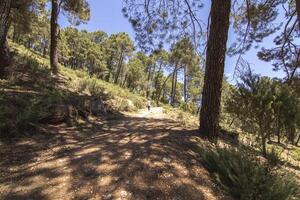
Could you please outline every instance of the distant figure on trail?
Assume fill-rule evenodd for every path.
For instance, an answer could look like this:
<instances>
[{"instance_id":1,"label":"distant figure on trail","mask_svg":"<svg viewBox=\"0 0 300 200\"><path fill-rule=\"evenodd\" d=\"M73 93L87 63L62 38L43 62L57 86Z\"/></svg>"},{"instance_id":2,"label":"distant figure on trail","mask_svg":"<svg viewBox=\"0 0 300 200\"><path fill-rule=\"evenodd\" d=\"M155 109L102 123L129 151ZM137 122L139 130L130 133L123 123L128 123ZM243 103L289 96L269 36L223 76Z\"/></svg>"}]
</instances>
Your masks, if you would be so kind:
<instances>
[{"instance_id":1,"label":"distant figure on trail","mask_svg":"<svg viewBox=\"0 0 300 200\"><path fill-rule=\"evenodd\" d=\"M151 101L149 100L148 99L147 104L148 111L150 111L151 105Z\"/></svg>"}]
</instances>

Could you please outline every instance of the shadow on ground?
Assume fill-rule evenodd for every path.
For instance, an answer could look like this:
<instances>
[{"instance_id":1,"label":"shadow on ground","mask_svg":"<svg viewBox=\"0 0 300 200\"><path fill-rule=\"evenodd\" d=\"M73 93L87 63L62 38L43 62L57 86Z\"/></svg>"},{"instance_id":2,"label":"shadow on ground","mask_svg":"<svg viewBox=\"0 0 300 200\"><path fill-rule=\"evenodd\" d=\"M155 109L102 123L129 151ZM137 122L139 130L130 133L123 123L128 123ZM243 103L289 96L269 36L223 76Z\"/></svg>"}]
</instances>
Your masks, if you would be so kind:
<instances>
[{"instance_id":1,"label":"shadow on ground","mask_svg":"<svg viewBox=\"0 0 300 200\"><path fill-rule=\"evenodd\" d=\"M208 173L197 160L196 143L197 139L195 131L181 128L179 124L170 120L137 118L131 117L122 117L121 119L97 121L91 122L80 127L54 126L48 127L47 134L37 134L33 137L7 141L2 140L0 147L0 199L108 199L179 199L194 200L205 199L225 199L210 180Z\"/></svg>"}]
</instances>

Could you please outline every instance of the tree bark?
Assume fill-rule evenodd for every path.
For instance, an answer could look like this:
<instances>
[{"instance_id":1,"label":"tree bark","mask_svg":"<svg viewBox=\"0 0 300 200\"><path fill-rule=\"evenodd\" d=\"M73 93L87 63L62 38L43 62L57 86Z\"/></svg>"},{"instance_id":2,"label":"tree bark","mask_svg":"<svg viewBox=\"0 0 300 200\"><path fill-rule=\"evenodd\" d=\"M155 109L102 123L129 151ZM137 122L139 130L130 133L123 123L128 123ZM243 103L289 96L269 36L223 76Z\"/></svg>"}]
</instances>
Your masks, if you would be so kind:
<instances>
[{"instance_id":1,"label":"tree bark","mask_svg":"<svg viewBox=\"0 0 300 200\"><path fill-rule=\"evenodd\" d=\"M217 0L212 0L211 11L211 22L208 41L206 57L206 64L205 71L204 84L202 96L202 103L200 115L200 125L199 130L200 134L205 135L212 139L216 139L218 135L219 129L220 102L221 100L221 91L223 79L226 49L226 45L228 36L229 24L229 18L231 6L231 0L225 0L221 1Z\"/></svg>"},{"instance_id":2,"label":"tree bark","mask_svg":"<svg viewBox=\"0 0 300 200\"><path fill-rule=\"evenodd\" d=\"M8 44L7 41L7 35L9 27L9 18L12 4L12 0L1 0L0 3L0 78L2 78L6 75L4 75L5 69L10 63L11 59L10 57Z\"/></svg>"},{"instance_id":3,"label":"tree bark","mask_svg":"<svg viewBox=\"0 0 300 200\"><path fill-rule=\"evenodd\" d=\"M280 137L280 130L278 130L277 133L277 143L280 144L281 143L281 139L280 141L281 138Z\"/></svg>"},{"instance_id":4,"label":"tree bark","mask_svg":"<svg viewBox=\"0 0 300 200\"><path fill-rule=\"evenodd\" d=\"M300 0L296 0L296 10L297 14L298 24L299 27L298 27L300 31Z\"/></svg>"},{"instance_id":5,"label":"tree bark","mask_svg":"<svg viewBox=\"0 0 300 200\"><path fill-rule=\"evenodd\" d=\"M152 94L152 99L157 99L159 89L158 86L158 81L161 75L162 65L162 63L160 63L157 73L156 77L154 79L154 85L155 89Z\"/></svg>"},{"instance_id":6,"label":"tree bark","mask_svg":"<svg viewBox=\"0 0 300 200\"><path fill-rule=\"evenodd\" d=\"M297 141L295 143L296 147L297 146L300 140L300 135L299 133Z\"/></svg>"},{"instance_id":7,"label":"tree bark","mask_svg":"<svg viewBox=\"0 0 300 200\"><path fill-rule=\"evenodd\" d=\"M172 79L171 92L171 102L170 102L172 106L174 102L173 96L175 95L173 95L174 93L175 78L175 76L176 66L175 68L172 75Z\"/></svg>"},{"instance_id":8,"label":"tree bark","mask_svg":"<svg viewBox=\"0 0 300 200\"><path fill-rule=\"evenodd\" d=\"M266 142L266 136L262 134L262 150L263 156L266 156L267 155Z\"/></svg>"},{"instance_id":9,"label":"tree bark","mask_svg":"<svg viewBox=\"0 0 300 200\"><path fill-rule=\"evenodd\" d=\"M122 48L120 55L118 65L117 71L115 76L114 83L117 84L118 82L119 77L121 73L121 69L123 64L124 55L123 57L123 50Z\"/></svg>"},{"instance_id":10,"label":"tree bark","mask_svg":"<svg viewBox=\"0 0 300 200\"><path fill-rule=\"evenodd\" d=\"M277 141L279 145L281 141L281 140L280 136L282 128L281 129L280 118L282 116L278 115L277 124Z\"/></svg>"},{"instance_id":11,"label":"tree bark","mask_svg":"<svg viewBox=\"0 0 300 200\"><path fill-rule=\"evenodd\" d=\"M184 100L186 104L187 102L187 97L188 99L187 94L187 67L185 64L184 69Z\"/></svg>"},{"instance_id":12,"label":"tree bark","mask_svg":"<svg viewBox=\"0 0 300 200\"><path fill-rule=\"evenodd\" d=\"M50 61L51 69L53 74L57 74L58 72L58 57L57 53L58 35L58 28L59 30L58 23L59 8L59 4L58 0L52 0L51 19L50 24L51 26L50 31L51 35L50 50Z\"/></svg>"},{"instance_id":13,"label":"tree bark","mask_svg":"<svg viewBox=\"0 0 300 200\"><path fill-rule=\"evenodd\" d=\"M148 69L147 80L147 85L146 98L149 98L150 94L151 84L151 76L152 68L152 64L150 64Z\"/></svg>"},{"instance_id":14,"label":"tree bark","mask_svg":"<svg viewBox=\"0 0 300 200\"><path fill-rule=\"evenodd\" d=\"M176 94L177 84L177 80L178 70L175 70L175 82L173 96L173 105L175 105L176 101Z\"/></svg>"},{"instance_id":15,"label":"tree bark","mask_svg":"<svg viewBox=\"0 0 300 200\"><path fill-rule=\"evenodd\" d=\"M174 69L172 79L171 95L171 105L174 106L176 94L177 79L177 75L178 65L176 62Z\"/></svg>"}]
</instances>

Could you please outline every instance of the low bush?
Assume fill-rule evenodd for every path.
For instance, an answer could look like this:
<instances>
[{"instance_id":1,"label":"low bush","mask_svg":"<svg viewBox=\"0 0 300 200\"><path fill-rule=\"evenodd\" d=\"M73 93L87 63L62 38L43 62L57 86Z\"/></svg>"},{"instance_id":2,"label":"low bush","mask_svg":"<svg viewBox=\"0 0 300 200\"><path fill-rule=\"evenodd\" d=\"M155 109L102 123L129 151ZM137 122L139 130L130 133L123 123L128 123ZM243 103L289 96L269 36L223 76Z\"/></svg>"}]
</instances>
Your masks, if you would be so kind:
<instances>
[{"instance_id":1,"label":"low bush","mask_svg":"<svg viewBox=\"0 0 300 200\"><path fill-rule=\"evenodd\" d=\"M201 153L204 165L214 176L219 185L223 188L226 193L237 199L244 200L250 200L254 199L259 200L284 200L295 199L298 191L298 188L294 179L289 175L278 175L271 170L268 165L262 163L260 159L254 155L243 150L217 148L216 150L203 150Z\"/></svg>"},{"instance_id":2,"label":"low bush","mask_svg":"<svg viewBox=\"0 0 300 200\"><path fill-rule=\"evenodd\" d=\"M116 107L118 111L125 111L132 110L132 108L129 108L128 101L131 101L135 109L140 109L145 107L146 99L143 97L132 93L126 89L122 88L121 87L111 83L106 82L102 80L92 77L87 76L77 80L78 83L75 89L76 90L81 93L85 91L86 92L87 92L92 96L100 96L104 100L115 100L114 103L116 105L112 105L112 107ZM74 82L73 87L76 85Z\"/></svg>"},{"instance_id":3,"label":"low bush","mask_svg":"<svg viewBox=\"0 0 300 200\"><path fill-rule=\"evenodd\" d=\"M294 147L291 152L291 155L294 160L299 161L300 161L300 148L298 147Z\"/></svg>"}]
</instances>

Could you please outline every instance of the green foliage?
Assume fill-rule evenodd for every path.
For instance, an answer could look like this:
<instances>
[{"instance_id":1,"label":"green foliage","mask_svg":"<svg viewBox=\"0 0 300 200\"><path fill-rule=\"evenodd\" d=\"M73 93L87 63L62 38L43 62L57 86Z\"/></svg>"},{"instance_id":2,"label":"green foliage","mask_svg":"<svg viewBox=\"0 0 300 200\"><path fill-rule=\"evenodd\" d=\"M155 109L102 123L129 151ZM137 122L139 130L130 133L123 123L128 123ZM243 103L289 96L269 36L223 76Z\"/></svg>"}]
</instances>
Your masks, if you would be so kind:
<instances>
[{"instance_id":1,"label":"green foliage","mask_svg":"<svg viewBox=\"0 0 300 200\"><path fill-rule=\"evenodd\" d=\"M68 17L69 22L75 25L77 25L81 22L84 21L88 21L90 17L90 8L88 2L85 0L75 0L77 1L71 0L65 0L63 1L62 2L61 7L65 12L67 19Z\"/></svg>"},{"instance_id":2,"label":"green foliage","mask_svg":"<svg viewBox=\"0 0 300 200\"><path fill-rule=\"evenodd\" d=\"M63 72L67 76L71 77L72 81L69 84L71 88L80 93L86 93L91 96L100 97L104 100L115 100L113 104L121 103L121 105L126 103L126 106L116 106L120 112L127 109L121 109L127 107L129 99L133 104L134 107L139 109L145 107L146 99L136 94L131 93L130 91L119 86L102 80L92 76L92 77L86 72L82 70L70 70L64 67Z\"/></svg>"},{"instance_id":3,"label":"green foliage","mask_svg":"<svg viewBox=\"0 0 300 200\"><path fill-rule=\"evenodd\" d=\"M0 99L1 106L0 109L1 109L0 116L1 123L0 124L0 132L15 133L23 133L28 130L29 127L40 122L40 121L48 116L50 111L49 106L56 104L62 104L65 100L65 95L58 91L50 91L45 95L37 96L33 94L29 94L14 96L9 96L3 92ZM15 102L14 105L10 105L9 102Z\"/></svg>"},{"instance_id":4,"label":"green foliage","mask_svg":"<svg viewBox=\"0 0 300 200\"><path fill-rule=\"evenodd\" d=\"M144 66L141 60L137 58L133 57L134 58L130 59L127 65L127 75L126 73L127 79L127 88L128 88L132 91L140 91L146 87L145 81L146 77Z\"/></svg>"},{"instance_id":5,"label":"green foliage","mask_svg":"<svg viewBox=\"0 0 300 200\"><path fill-rule=\"evenodd\" d=\"M105 50L103 46L105 45L104 41L106 38L106 34L99 31L90 33L86 31L79 31L74 28L67 27L61 31L61 34L59 46L59 57L60 62L71 68L76 69L83 69L87 70L90 74L94 74L98 77L103 77L107 68Z\"/></svg>"},{"instance_id":6,"label":"green foliage","mask_svg":"<svg viewBox=\"0 0 300 200\"><path fill-rule=\"evenodd\" d=\"M51 103L51 98L46 97L48 98L46 98L37 100L36 98L35 101L37 102L34 102L24 103L23 108L25 109L18 108L18 112L19 111L16 116L15 125L14 125L16 129L20 132L27 129L31 124L35 124L39 122L41 120L49 115L49 111L47 106L44 105L50 105L52 104L47 104L44 102L46 99L47 103Z\"/></svg>"},{"instance_id":7,"label":"green foliage","mask_svg":"<svg viewBox=\"0 0 300 200\"><path fill-rule=\"evenodd\" d=\"M182 96L184 96L187 110L194 113L198 110L194 107L200 103L200 95L199 88L202 87L203 78L203 74L199 67L199 56L197 55L192 43L188 38L184 38L174 45L172 52L169 52L161 48L154 51L149 54L145 54L141 52L134 52L134 44L128 34L124 33L120 33L109 35L102 31L89 32L85 30L81 30L71 27L67 27L60 30L58 45L58 60L60 64L72 69L79 70L77 75L82 78L90 76L104 80L108 82L117 84L133 92L155 100L158 105L160 101L170 104L170 96L173 96L176 106L180 106L183 101ZM12 41L25 46L24 51L29 52L35 58L28 62L36 62L33 60L38 60L39 64L33 63L27 65L40 66L42 62L48 69L49 61L41 58L48 58L49 54L50 35L49 30L49 11L42 6L44 1L41 0L41 6L34 13L32 17L31 28L24 34L20 28L15 23L10 30L9 36ZM61 6L70 21L76 24L82 20L87 20L89 15L88 4L84 1L64 1ZM176 61L181 65L173 79L165 75L171 70L174 74L174 62ZM81 81L79 91L85 91L87 86L85 81ZM181 73L184 73L185 80L185 84L180 83ZM98 87L90 88L93 93L99 91L93 91ZM62 66L61 74L67 70ZM77 79L72 72L73 79ZM28 56L23 57L28 60Z\"/></svg>"},{"instance_id":8,"label":"green foliage","mask_svg":"<svg viewBox=\"0 0 300 200\"><path fill-rule=\"evenodd\" d=\"M269 170L269 168L260 163L259 159L253 155L241 149L236 150L234 149L226 149L218 148L215 150L203 150L201 154L204 165L214 176L216 180L227 193L237 199L246 200L256 199L260 200L284 200L293 199L298 192L298 188L294 179L289 175L278 175Z\"/></svg>"},{"instance_id":9,"label":"green foliage","mask_svg":"<svg viewBox=\"0 0 300 200\"><path fill-rule=\"evenodd\" d=\"M298 147L294 147L291 152L291 156L292 156L294 160L299 161L300 161L300 148Z\"/></svg>"},{"instance_id":10,"label":"green foliage","mask_svg":"<svg viewBox=\"0 0 300 200\"><path fill-rule=\"evenodd\" d=\"M279 165L281 161L280 158L280 156L283 151L284 150L281 150L277 148L272 147L270 151L269 150L266 156L267 159L269 164L270 164L270 166L274 167Z\"/></svg>"},{"instance_id":11,"label":"green foliage","mask_svg":"<svg viewBox=\"0 0 300 200\"><path fill-rule=\"evenodd\" d=\"M167 114L170 118L178 121L182 123L182 125L189 127L197 127L199 122L198 121L198 117L194 115L190 114L192 113L187 112L183 109L177 108L175 108L169 105L165 104L164 106L163 104L163 112Z\"/></svg>"},{"instance_id":12,"label":"green foliage","mask_svg":"<svg viewBox=\"0 0 300 200\"><path fill-rule=\"evenodd\" d=\"M61 71L63 83L59 86L66 89L56 89L57 84L50 75L49 70L49 64L48 59L42 57L42 55L34 51L28 49L21 45L10 42L10 45L15 55L15 61L16 69L12 75L10 82L14 89L19 84L23 87L27 85L26 91L29 87L34 92L27 94L14 96L10 96L4 92L0 93L1 112L0 113L0 130L10 132L13 130L19 132L26 129L31 124L35 124L50 115L50 105L67 105L68 102L74 102L79 109L84 109L81 101L76 101L86 97L100 97L107 105L107 109L118 110L118 111L133 110L145 107L146 99L137 94L130 93L130 91L119 86L99 79L95 76L91 76L86 70L74 70L62 66ZM26 79L21 81L19 76ZM75 92L79 95L70 95ZM32 75L26 78L28 74ZM13 104L9 102L14 102Z\"/></svg>"},{"instance_id":13,"label":"green foliage","mask_svg":"<svg viewBox=\"0 0 300 200\"><path fill-rule=\"evenodd\" d=\"M250 71L241 76L241 82L237 84L237 88L232 88L232 92L231 97L227 99L226 105L226 109L234 118L238 119L241 125L240 127L246 132L256 134L260 139L260 143L264 154L266 154L266 139L276 134L278 142L281 135L286 136L292 143L295 139L295 134L299 128L299 118L300 108L299 110L300 103L299 98L292 88L287 85L276 80L272 80L266 77L260 77L254 74Z\"/></svg>"}]
</instances>

